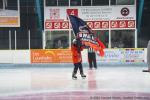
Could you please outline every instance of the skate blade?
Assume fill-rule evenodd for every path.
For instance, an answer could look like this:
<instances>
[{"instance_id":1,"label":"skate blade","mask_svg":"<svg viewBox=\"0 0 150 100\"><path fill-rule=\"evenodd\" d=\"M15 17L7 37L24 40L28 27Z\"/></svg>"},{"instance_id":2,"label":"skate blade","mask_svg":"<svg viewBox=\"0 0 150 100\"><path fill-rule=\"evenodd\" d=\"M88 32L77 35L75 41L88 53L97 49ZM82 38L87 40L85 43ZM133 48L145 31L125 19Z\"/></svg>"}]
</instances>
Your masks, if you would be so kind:
<instances>
[{"instance_id":1,"label":"skate blade","mask_svg":"<svg viewBox=\"0 0 150 100\"><path fill-rule=\"evenodd\" d=\"M73 80L77 80L77 78L72 78Z\"/></svg>"},{"instance_id":2,"label":"skate blade","mask_svg":"<svg viewBox=\"0 0 150 100\"><path fill-rule=\"evenodd\" d=\"M82 77L82 79L86 79L86 77Z\"/></svg>"},{"instance_id":3,"label":"skate blade","mask_svg":"<svg viewBox=\"0 0 150 100\"><path fill-rule=\"evenodd\" d=\"M150 72L150 70L144 70L141 72Z\"/></svg>"}]
</instances>

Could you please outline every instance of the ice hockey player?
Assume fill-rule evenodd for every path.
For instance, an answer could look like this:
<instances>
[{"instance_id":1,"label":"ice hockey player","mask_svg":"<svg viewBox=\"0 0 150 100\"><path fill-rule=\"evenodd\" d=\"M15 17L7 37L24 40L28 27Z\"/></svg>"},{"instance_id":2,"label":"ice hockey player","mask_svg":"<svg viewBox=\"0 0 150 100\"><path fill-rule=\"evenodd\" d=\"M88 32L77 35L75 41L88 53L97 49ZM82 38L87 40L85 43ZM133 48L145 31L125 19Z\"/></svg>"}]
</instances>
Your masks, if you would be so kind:
<instances>
[{"instance_id":1,"label":"ice hockey player","mask_svg":"<svg viewBox=\"0 0 150 100\"><path fill-rule=\"evenodd\" d=\"M77 76L76 76L78 68L80 70L80 74L82 78L86 78L86 75L84 75L82 64L82 57L81 52L83 49L83 47L82 47L80 42L78 41L76 40L78 39L74 39L71 46L72 56L74 67L72 75L72 79L77 79Z\"/></svg>"}]
</instances>

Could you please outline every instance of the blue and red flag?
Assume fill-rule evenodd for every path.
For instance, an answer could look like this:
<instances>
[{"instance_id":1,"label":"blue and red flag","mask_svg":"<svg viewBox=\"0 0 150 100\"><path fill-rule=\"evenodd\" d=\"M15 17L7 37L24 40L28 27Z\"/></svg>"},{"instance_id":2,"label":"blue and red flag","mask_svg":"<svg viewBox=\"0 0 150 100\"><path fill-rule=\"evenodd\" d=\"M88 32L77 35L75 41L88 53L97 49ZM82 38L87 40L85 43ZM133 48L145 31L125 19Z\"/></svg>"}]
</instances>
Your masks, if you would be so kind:
<instances>
[{"instance_id":1,"label":"blue and red flag","mask_svg":"<svg viewBox=\"0 0 150 100\"><path fill-rule=\"evenodd\" d=\"M73 32L74 30L74 34L77 40L78 38L81 42L83 44L86 46L90 47L94 49L94 51L99 51L100 56L104 56L104 51L105 45L97 38L99 37L96 37L95 33L93 33L91 29L87 24L86 22L79 18L73 15L69 15L70 22L72 26Z\"/></svg>"}]
</instances>

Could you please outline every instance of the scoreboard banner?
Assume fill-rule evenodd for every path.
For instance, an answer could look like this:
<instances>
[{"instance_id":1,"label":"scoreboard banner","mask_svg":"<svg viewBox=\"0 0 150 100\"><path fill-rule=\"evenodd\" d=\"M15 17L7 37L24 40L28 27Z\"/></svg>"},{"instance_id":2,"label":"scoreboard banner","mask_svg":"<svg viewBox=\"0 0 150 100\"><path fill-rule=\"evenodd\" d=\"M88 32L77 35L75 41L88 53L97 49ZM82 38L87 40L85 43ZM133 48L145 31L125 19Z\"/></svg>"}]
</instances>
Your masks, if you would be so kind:
<instances>
[{"instance_id":1,"label":"scoreboard banner","mask_svg":"<svg viewBox=\"0 0 150 100\"><path fill-rule=\"evenodd\" d=\"M44 17L45 29L47 30L51 29L52 30L62 30L69 29L69 23L67 15L73 15L77 16L87 22L88 25L93 29L108 29L110 25L110 29L111 28L120 28L118 29L125 28L135 28L136 14L136 7L134 6L101 6L97 7L97 6L88 7L84 7L80 6L80 7L45 7L44 12ZM109 23L110 20L110 24Z\"/></svg>"}]
</instances>

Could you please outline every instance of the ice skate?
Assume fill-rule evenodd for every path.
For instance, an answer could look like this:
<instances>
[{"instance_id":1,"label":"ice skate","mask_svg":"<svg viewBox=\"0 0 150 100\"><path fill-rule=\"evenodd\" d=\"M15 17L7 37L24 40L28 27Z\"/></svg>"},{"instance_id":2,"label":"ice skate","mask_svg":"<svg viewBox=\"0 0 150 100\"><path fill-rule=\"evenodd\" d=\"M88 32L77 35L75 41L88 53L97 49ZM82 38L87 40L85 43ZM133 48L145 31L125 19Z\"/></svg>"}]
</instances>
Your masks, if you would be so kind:
<instances>
[{"instance_id":1,"label":"ice skate","mask_svg":"<svg viewBox=\"0 0 150 100\"><path fill-rule=\"evenodd\" d=\"M82 74L81 73L81 76L84 80L86 77L86 75Z\"/></svg>"},{"instance_id":2,"label":"ice skate","mask_svg":"<svg viewBox=\"0 0 150 100\"><path fill-rule=\"evenodd\" d=\"M143 70L143 72L150 72L150 69L146 70Z\"/></svg>"},{"instance_id":3,"label":"ice skate","mask_svg":"<svg viewBox=\"0 0 150 100\"><path fill-rule=\"evenodd\" d=\"M77 80L77 76L76 75L72 75L72 79L75 80Z\"/></svg>"}]
</instances>

